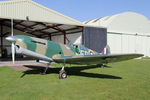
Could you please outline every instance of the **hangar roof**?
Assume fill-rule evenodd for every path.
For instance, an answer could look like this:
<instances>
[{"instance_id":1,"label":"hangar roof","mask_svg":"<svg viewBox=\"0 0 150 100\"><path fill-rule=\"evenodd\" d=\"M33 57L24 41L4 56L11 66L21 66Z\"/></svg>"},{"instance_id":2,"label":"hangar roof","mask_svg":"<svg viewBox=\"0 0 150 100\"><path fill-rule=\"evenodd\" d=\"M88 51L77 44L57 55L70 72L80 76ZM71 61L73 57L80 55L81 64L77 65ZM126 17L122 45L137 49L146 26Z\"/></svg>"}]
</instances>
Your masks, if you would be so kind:
<instances>
[{"instance_id":1,"label":"hangar roof","mask_svg":"<svg viewBox=\"0 0 150 100\"><path fill-rule=\"evenodd\" d=\"M46 37L60 34L64 33L68 34L81 32L82 31L82 27L85 26L94 27L82 23L76 20L61 14L57 12L43 6L34 2L31 0L11 0L7 1L0 1L0 23L1 23L6 26L10 27L11 23L10 19L13 19L14 25L14 29L16 29L28 34L34 35L34 36L42 38ZM9 34L10 33L6 33L2 35L5 36Z\"/></svg>"},{"instance_id":2,"label":"hangar roof","mask_svg":"<svg viewBox=\"0 0 150 100\"><path fill-rule=\"evenodd\" d=\"M23 20L27 20L28 17L28 20L33 21L43 22L59 24L64 24L75 25L79 25L79 26L83 24L78 21L66 16L59 13L43 6L37 3L32 1L33 0L10 0L8 1L0 1L0 18L12 19Z\"/></svg>"},{"instance_id":3,"label":"hangar roof","mask_svg":"<svg viewBox=\"0 0 150 100\"><path fill-rule=\"evenodd\" d=\"M132 12L126 12L124 13L118 14L110 16L108 16L101 18L96 19L84 22L85 24L94 25L100 26L107 27L107 31L109 32L120 33L137 34L144 35L150 35L150 20L144 16L140 14Z\"/></svg>"}]
</instances>

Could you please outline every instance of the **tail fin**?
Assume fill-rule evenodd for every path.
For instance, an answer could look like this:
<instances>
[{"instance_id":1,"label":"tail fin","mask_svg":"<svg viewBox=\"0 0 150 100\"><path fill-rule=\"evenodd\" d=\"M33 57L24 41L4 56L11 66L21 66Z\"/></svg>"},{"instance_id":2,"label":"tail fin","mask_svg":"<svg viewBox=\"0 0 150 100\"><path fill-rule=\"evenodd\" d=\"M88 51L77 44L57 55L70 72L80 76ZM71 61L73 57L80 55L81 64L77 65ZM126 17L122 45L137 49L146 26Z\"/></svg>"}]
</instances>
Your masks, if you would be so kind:
<instances>
[{"instance_id":1,"label":"tail fin","mask_svg":"<svg viewBox=\"0 0 150 100\"><path fill-rule=\"evenodd\" d=\"M103 55L107 55L110 54L110 49L109 45L106 45L102 52Z\"/></svg>"}]
</instances>

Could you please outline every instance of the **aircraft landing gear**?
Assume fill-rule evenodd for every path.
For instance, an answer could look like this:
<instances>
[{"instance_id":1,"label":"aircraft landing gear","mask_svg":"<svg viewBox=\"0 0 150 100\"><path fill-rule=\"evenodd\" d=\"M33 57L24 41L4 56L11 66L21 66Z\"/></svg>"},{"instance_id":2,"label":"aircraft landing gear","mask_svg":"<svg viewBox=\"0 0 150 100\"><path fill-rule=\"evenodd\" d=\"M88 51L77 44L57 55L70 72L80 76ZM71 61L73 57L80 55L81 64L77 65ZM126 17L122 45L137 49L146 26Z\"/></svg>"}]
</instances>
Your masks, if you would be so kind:
<instances>
[{"instance_id":1,"label":"aircraft landing gear","mask_svg":"<svg viewBox=\"0 0 150 100\"><path fill-rule=\"evenodd\" d=\"M64 63L62 68L59 72L59 79L63 79L67 78L67 74L64 69Z\"/></svg>"},{"instance_id":2,"label":"aircraft landing gear","mask_svg":"<svg viewBox=\"0 0 150 100\"><path fill-rule=\"evenodd\" d=\"M48 68L50 64L51 63L48 63L44 71L39 73L42 75L45 75Z\"/></svg>"}]
</instances>

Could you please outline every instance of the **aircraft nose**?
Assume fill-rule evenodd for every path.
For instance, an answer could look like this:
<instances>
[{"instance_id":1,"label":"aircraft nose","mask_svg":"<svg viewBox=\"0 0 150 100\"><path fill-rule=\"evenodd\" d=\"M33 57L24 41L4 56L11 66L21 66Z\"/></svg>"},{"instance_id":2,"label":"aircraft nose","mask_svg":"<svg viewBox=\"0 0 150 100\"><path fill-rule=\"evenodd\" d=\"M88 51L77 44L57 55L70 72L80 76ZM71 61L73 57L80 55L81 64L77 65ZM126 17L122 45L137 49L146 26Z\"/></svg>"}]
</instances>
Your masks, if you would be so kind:
<instances>
[{"instance_id":1,"label":"aircraft nose","mask_svg":"<svg viewBox=\"0 0 150 100\"><path fill-rule=\"evenodd\" d=\"M10 37L6 37L5 39L10 42L16 42L16 37L14 36L8 36Z\"/></svg>"}]
</instances>

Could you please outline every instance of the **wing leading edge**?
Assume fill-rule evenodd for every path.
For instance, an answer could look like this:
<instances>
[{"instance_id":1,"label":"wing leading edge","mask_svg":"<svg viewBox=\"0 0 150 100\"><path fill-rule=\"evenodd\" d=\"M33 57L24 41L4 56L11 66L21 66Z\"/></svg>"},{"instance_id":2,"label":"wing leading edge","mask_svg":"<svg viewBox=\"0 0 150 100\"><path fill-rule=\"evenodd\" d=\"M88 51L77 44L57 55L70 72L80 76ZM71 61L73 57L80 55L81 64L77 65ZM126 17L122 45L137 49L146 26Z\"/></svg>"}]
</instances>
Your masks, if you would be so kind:
<instances>
[{"instance_id":1,"label":"wing leading edge","mask_svg":"<svg viewBox=\"0 0 150 100\"><path fill-rule=\"evenodd\" d=\"M143 56L143 54L111 54L109 55L95 55L79 56L70 56L58 58L52 59L57 63L64 63L64 62L68 64L102 64L112 62L117 62L131 59L136 58Z\"/></svg>"}]
</instances>

